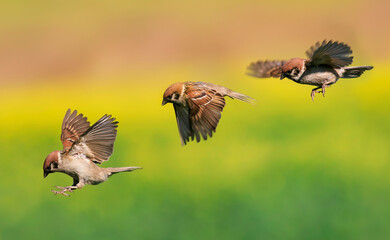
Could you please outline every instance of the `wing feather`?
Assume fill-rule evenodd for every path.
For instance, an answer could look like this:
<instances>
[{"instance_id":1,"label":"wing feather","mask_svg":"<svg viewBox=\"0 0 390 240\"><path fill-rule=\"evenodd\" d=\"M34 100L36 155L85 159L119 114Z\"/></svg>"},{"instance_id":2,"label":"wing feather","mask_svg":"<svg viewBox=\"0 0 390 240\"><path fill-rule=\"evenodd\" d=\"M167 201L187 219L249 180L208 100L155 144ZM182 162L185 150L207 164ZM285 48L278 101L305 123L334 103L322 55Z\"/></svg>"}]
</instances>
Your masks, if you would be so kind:
<instances>
[{"instance_id":1,"label":"wing feather","mask_svg":"<svg viewBox=\"0 0 390 240\"><path fill-rule=\"evenodd\" d=\"M101 118L84 133L81 138L80 142L85 144L89 151L85 151L92 153L92 161L99 163L109 160L109 158L113 152L114 143L116 139L118 123L115 118L112 118L112 116L106 114Z\"/></svg>"},{"instance_id":2,"label":"wing feather","mask_svg":"<svg viewBox=\"0 0 390 240\"><path fill-rule=\"evenodd\" d=\"M200 91L194 91L187 93L190 97L188 101L189 107L191 109L190 114L190 121L194 131L197 136L201 135L204 140L207 140L208 136L211 137L215 131L221 117L221 113L225 105L225 99L219 94L211 89ZM197 141L199 142L201 137L197 137Z\"/></svg>"},{"instance_id":3,"label":"wing feather","mask_svg":"<svg viewBox=\"0 0 390 240\"><path fill-rule=\"evenodd\" d=\"M221 117L221 113L225 105L225 101L223 97L214 90L208 89L195 88L194 90L187 93L188 97L187 106L181 106L175 103L174 106L177 122L181 139L182 145L185 145L186 143L195 139L198 143L202 138L206 141L208 137L212 137L215 131Z\"/></svg>"},{"instance_id":4,"label":"wing feather","mask_svg":"<svg viewBox=\"0 0 390 240\"><path fill-rule=\"evenodd\" d=\"M351 64L354 58L351 56L352 52L351 48L347 45L342 42L337 41L333 42L332 40L328 41L324 40L322 43L318 42L305 52L309 59L307 64L316 65L329 65L333 67L339 68L347 66Z\"/></svg>"},{"instance_id":5,"label":"wing feather","mask_svg":"<svg viewBox=\"0 0 390 240\"><path fill-rule=\"evenodd\" d=\"M254 77L262 78L266 78L271 77L280 78L282 70L282 66L284 65L286 61L282 60L275 60L271 61L265 60L267 61L259 61L251 63L247 68L247 70L246 74L247 74Z\"/></svg>"},{"instance_id":6,"label":"wing feather","mask_svg":"<svg viewBox=\"0 0 390 240\"><path fill-rule=\"evenodd\" d=\"M77 111L75 109L72 113L71 110L72 109L68 109L63 120L62 127L61 139L63 146L63 148L65 152L69 152L69 151L76 142L79 141L80 137L85 133L90 126L90 124L85 116L84 118L82 114L77 115Z\"/></svg>"},{"instance_id":7,"label":"wing feather","mask_svg":"<svg viewBox=\"0 0 390 240\"><path fill-rule=\"evenodd\" d=\"M189 116L189 112L188 107L184 107L177 104L173 104L176 116L177 124L179 129L180 137L182 145L184 145L189 141L191 136L192 141L194 138L194 133L191 129L191 126Z\"/></svg>"}]
</instances>

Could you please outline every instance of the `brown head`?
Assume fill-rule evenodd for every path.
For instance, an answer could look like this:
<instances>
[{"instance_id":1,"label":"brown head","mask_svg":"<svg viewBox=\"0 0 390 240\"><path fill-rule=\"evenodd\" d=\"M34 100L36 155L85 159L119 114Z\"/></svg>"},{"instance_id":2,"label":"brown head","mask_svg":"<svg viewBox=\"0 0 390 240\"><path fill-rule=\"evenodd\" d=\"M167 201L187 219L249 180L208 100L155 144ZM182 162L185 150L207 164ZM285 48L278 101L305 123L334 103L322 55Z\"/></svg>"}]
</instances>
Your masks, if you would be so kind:
<instances>
[{"instance_id":1,"label":"brown head","mask_svg":"<svg viewBox=\"0 0 390 240\"><path fill-rule=\"evenodd\" d=\"M163 97L162 105L164 106L166 103L170 102L175 103L173 102L178 102L178 100L182 92L184 83L180 82L176 83L175 83L168 87L165 91Z\"/></svg>"},{"instance_id":2,"label":"brown head","mask_svg":"<svg viewBox=\"0 0 390 240\"><path fill-rule=\"evenodd\" d=\"M55 169L58 168L59 158L59 151L53 151L47 156L44 162L43 169L44 173L44 177L45 177L49 174L53 172L54 172Z\"/></svg>"},{"instance_id":3,"label":"brown head","mask_svg":"<svg viewBox=\"0 0 390 240\"><path fill-rule=\"evenodd\" d=\"M289 60L282 66L282 71L280 79L282 79L285 77L286 77L293 80L298 80L298 79L306 69L305 63L306 65L306 61L305 59L297 58L293 58Z\"/></svg>"}]
</instances>

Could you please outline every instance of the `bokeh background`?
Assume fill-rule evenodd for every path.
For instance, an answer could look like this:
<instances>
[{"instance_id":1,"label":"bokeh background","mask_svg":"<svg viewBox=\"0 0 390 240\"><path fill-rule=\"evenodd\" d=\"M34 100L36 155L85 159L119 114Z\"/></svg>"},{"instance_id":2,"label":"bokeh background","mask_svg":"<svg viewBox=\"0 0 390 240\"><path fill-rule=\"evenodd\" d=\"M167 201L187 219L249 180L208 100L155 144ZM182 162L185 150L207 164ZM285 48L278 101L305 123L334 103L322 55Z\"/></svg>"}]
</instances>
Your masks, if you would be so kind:
<instances>
[{"instance_id":1,"label":"bokeh background","mask_svg":"<svg viewBox=\"0 0 390 240\"><path fill-rule=\"evenodd\" d=\"M389 72L390 56L390 1L258 1L250 0L228 1L217 0L209 1L58 1L4 1L0 10L0 135L0 239L324 239L388 239L390 235L390 162L390 88ZM56 185L65 186L72 183L71 178L63 174L52 174L43 180L42 165L47 154L62 147L59 138L62 119L68 108L77 109L94 122L107 112L114 115L120 122L114 154L104 166L143 166L143 170L117 175L99 186L87 186L70 197L56 196L49 191ZM313 103L310 98L311 87L274 79L255 79L243 74L250 62L260 59L284 59L303 56L310 46L324 38L347 42L354 51L354 65L374 65L374 69L357 79L345 79L328 89L325 98L318 95ZM181 147L172 105L161 107L162 94L166 87L177 81L205 81L223 85L258 99L255 107L229 98L214 138Z\"/></svg>"}]
</instances>

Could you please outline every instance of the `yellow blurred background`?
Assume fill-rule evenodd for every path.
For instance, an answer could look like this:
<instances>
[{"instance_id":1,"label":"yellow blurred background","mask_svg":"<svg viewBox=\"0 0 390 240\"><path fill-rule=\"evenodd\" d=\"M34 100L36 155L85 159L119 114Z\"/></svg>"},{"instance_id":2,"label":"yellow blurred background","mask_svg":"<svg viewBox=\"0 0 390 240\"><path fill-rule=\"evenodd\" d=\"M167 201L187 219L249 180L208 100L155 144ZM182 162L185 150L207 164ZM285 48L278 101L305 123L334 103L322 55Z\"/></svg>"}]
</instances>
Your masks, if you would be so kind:
<instances>
[{"instance_id":1,"label":"yellow blurred background","mask_svg":"<svg viewBox=\"0 0 390 240\"><path fill-rule=\"evenodd\" d=\"M0 239L67 239L71 238L100 239L116 238L157 239L387 239L390 234L389 183L390 138L389 81L387 76L390 59L390 1L242 1L56 1L38 0L4 2L0 10L0 100L1 104L0 123L1 190L0 195ZM55 196L50 192L54 185L66 186L72 183L71 178L63 174L52 174L43 180L42 163L50 151L61 150L60 127L67 108L80 111L93 123L106 113L111 114L120 122L113 157L101 166L143 166L143 170L116 176L99 186L88 186L73 193L71 197ZM365 73L359 79L343 79L327 90L326 97L317 96L313 103L309 97L312 87L275 79L257 79L244 75L248 63L261 59L288 59L292 57L305 57L305 51L316 42L325 39L343 41L352 47L355 65L373 65L374 69ZM182 148L172 106L161 107L162 95L166 87L177 81L203 81L222 85L257 99L256 107L229 98L214 138L200 143L191 142Z\"/></svg>"}]
</instances>

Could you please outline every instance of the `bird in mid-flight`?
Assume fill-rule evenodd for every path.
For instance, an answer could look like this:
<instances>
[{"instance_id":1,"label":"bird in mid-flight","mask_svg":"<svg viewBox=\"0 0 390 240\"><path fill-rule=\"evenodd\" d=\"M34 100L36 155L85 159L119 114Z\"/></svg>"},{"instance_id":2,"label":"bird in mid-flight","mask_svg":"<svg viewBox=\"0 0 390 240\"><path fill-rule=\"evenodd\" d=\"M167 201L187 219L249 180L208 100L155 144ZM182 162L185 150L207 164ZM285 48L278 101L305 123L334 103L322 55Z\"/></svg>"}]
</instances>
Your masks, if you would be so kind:
<instances>
[{"instance_id":1,"label":"bird in mid-flight","mask_svg":"<svg viewBox=\"0 0 390 240\"><path fill-rule=\"evenodd\" d=\"M225 105L225 96L238 99L245 102L254 103L254 99L250 97L233 91L225 87L209 83L201 82L179 82L173 84L166 89L163 96L162 106L169 102L173 104L176 116L176 119L179 130L182 145L185 145L186 143L195 139L195 137L198 143L201 139L207 140L208 136L211 137L216 130L216 128L221 117L221 113Z\"/></svg>"},{"instance_id":2,"label":"bird in mid-flight","mask_svg":"<svg viewBox=\"0 0 390 240\"><path fill-rule=\"evenodd\" d=\"M311 98L314 100L315 93L322 93L325 97L325 88L337 82L339 78L356 78L362 75L363 71L370 70L374 67L372 66L355 66L347 67L353 60L351 47L341 42L324 40L322 43L318 42L308 50L306 52L308 59L294 58L287 60L259 61L251 63L247 69L248 70L247 74L252 76L261 78L272 77L283 79L285 77L298 83L317 86L311 91Z\"/></svg>"},{"instance_id":3,"label":"bird in mid-flight","mask_svg":"<svg viewBox=\"0 0 390 240\"><path fill-rule=\"evenodd\" d=\"M114 174L121 172L128 172L141 168L139 167L128 167L106 168L100 168L97 164L107 161L112 154L117 132L118 122L109 115L105 115L99 119L96 123L91 126L86 117L81 114L78 115L76 110L72 112L69 108L62 122L62 128L61 139L63 147L63 151L54 151L47 156L43 164L44 177L51 173L60 172L67 174L73 178L73 185L65 187L58 187L62 191L56 191L52 190L55 194L70 195L65 192L71 192L76 189L79 189L88 184L96 185L105 181Z\"/></svg>"}]
</instances>

